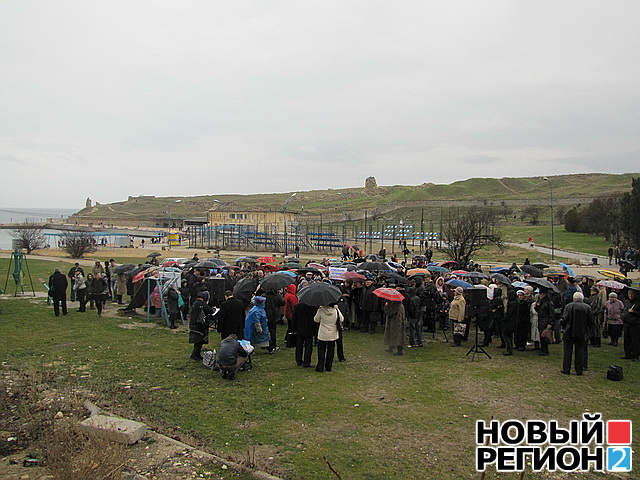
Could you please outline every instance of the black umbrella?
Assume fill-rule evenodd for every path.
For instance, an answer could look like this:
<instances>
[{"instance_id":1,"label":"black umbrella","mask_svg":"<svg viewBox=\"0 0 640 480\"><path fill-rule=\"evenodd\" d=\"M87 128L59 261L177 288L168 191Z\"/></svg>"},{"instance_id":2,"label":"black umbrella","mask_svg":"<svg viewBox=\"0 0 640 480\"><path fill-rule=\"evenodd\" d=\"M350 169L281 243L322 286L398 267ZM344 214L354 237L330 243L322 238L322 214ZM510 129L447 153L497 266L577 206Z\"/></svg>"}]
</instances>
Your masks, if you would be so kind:
<instances>
[{"instance_id":1,"label":"black umbrella","mask_svg":"<svg viewBox=\"0 0 640 480\"><path fill-rule=\"evenodd\" d=\"M301 267L299 263L292 262L288 262L281 265L281 269L282 268L299 269Z\"/></svg>"},{"instance_id":2,"label":"black umbrella","mask_svg":"<svg viewBox=\"0 0 640 480\"><path fill-rule=\"evenodd\" d=\"M250 301L253 295L257 288L258 284L257 280L252 278L243 278L234 286L233 293L234 297L241 299L241 300Z\"/></svg>"},{"instance_id":3,"label":"black umbrella","mask_svg":"<svg viewBox=\"0 0 640 480\"><path fill-rule=\"evenodd\" d=\"M523 272L527 273L533 277L535 277L540 278L544 276L544 273L542 269L531 265L523 265L521 268Z\"/></svg>"},{"instance_id":4,"label":"black umbrella","mask_svg":"<svg viewBox=\"0 0 640 480\"><path fill-rule=\"evenodd\" d=\"M496 274L492 274L492 278L496 280L502 284L509 286L511 285L511 280L510 282L509 278L504 275L499 273L494 273Z\"/></svg>"},{"instance_id":5,"label":"black umbrella","mask_svg":"<svg viewBox=\"0 0 640 480\"><path fill-rule=\"evenodd\" d=\"M550 267L549 266L549 265L542 263L535 263L530 266L532 266L543 270Z\"/></svg>"},{"instance_id":6,"label":"black umbrella","mask_svg":"<svg viewBox=\"0 0 640 480\"><path fill-rule=\"evenodd\" d=\"M313 306L326 306L337 302L342 295L341 290L334 286L324 282L314 282L303 288L298 293L298 298L301 303Z\"/></svg>"},{"instance_id":7,"label":"black umbrella","mask_svg":"<svg viewBox=\"0 0 640 480\"><path fill-rule=\"evenodd\" d=\"M228 266L228 263L223 260L219 258L207 258L209 259L205 259L205 261L209 261L215 264L220 267L223 267Z\"/></svg>"},{"instance_id":8,"label":"black umbrella","mask_svg":"<svg viewBox=\"0 0 640 480\"><path fill-rule=\"evenodd\" d=\"M407 286L408 284L408 279L405 277L401 275L394 272L384 272L383 271L382 276L390 282L388 283L390 283L403 286Z\"/></svg>"},{"instance_id":9,"label":"black umbrella","mask_svg":"<svg viewBox=\"0 0 640 480\"><path fill-rule=\"evenodd\" d=\"M473 271L469 272L468 272L465 274L458 275L458 276L472 278L487 278L489 277L485 274L481 272Z\"/></svg>"},{"instance_id":10,"label":"black umbrella","mask_svg":"<svg viewBox=\"0 0 640 480\"><path fill-rule=\"evenodd\" d=\"M151 258L160 257L161 255L160 253L154 252L149 254L148 253L147 258Z\"/></svg>"},{"instance_id":11,"label":"black umbrella","mask_svg":"<svg viewBox=\"0 0 640 480\"><path fill-rule=\"evenodd\" d=\"M365 270L373 272L383 271L387 271L391 270L387 263L380 262L364 262L358 266L358 269L363 270Z\"/></svg>"},{"instance_id":12,"label":"black umbrella","mask_svg":"<svg viewBox=\"0 0 640 480\"><path fill-rule=\"evenodd\" d=\"M213 269L218 268L221 266L209 260L204 260L199 262L194 265L195 268L209 269Z\"/></svg>"},{"instance_id":13,"label":"black umbrella","mask_svg":"<svg viewBox=\"0 0 640 480\"><path fill-rule=\"evenodd\" d=\"M297 268L296 271L299 274L303 275L307 273L314 273L312 274L320 273L320 270L317 269L312 267L304 267L300 268Z\"/></svg>"},{"instance_id":14,"label":"black umbrella","mask_svg":"<svg viewBox=\"0 0 640 480\"><path fill-rule=\"evenodd\" d=\"M255 258L247 256L245 257L240 257L235 260L236 265L237 264L244 263L248 263L255 264L259 263L256 258Z\"/></svg>"},{"instance_id":15,"label":"black umbrella","mask_svg":"<svg viewBox=\"0 0 640 480\"><path fill-rule=\"evenodd\" d=\"M545 278L530 277L530 278L525 279L525 283L526 282L530 284L538 286L538 287L552 290L557 293L559 293L559 290L555 285Z\"/></svg>"},{"instance_id":16,"label":"black umbrella","mask_svg":"<svg viewBox=\"0 0 640 480\"><path fill-rule=\"evenodd\" d=\"M125 273L136 268L136 265L132 264L123 264L122 265L118 265L112 269L115 274L120 274Z\"/></svg>"},{"instance_id":17,"label":"black umbrella","mask_svg":"<svg viewBox=\"0 0 640 480\"><path fill-rule=\"evenodd\" d=\"M291 284L295 283L295 277L288 274L273 274L266 277L260 284L261 288L265 291L276 291L286 287Z\"/></svg>"}]
</instances>

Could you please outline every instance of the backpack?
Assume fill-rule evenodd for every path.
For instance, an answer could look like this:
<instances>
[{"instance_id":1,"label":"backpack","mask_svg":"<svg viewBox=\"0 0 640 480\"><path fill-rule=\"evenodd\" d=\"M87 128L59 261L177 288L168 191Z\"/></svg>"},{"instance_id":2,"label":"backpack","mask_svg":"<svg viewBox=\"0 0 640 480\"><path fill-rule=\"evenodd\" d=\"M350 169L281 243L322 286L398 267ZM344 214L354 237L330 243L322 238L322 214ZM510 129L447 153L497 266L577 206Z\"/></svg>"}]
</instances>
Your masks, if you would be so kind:
<instances>
[{"instance_id":1,"label":"backpack","mask_svg":"<svg viewBox=\"0 0 640 480\"><path fill-rule=\"evenodd\" d=\"M619 366L615 365L610 365L607 372L606 378L613 381L619 381L623 380L623 368Z\"/></svg>"}]
</instances>

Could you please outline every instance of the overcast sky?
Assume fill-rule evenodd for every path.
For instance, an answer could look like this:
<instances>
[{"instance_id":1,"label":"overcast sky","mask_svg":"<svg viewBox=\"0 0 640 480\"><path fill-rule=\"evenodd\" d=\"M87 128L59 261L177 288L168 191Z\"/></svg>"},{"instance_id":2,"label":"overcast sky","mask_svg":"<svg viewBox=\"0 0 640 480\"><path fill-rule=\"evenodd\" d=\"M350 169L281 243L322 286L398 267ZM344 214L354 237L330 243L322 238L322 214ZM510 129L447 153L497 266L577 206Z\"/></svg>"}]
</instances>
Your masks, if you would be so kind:
<instances>
[{"instance_id":1,"label":"overcast sky","mask_svg":"<svg viewBox=\"0 0 640 480\"><path fill-rule=\"evenodd\" d=\"M379 184L444 183L477 176L520 176L599 171L617 173L639 171L640 145L640 2L495 0L443 1L281 1L3 0L0 4L0 205L22 207L82 207L88 195L101 202L119 201L136 194L173 195L264 192L362 186L367 175L375 175Z\"/></svg>"}]
</instances>

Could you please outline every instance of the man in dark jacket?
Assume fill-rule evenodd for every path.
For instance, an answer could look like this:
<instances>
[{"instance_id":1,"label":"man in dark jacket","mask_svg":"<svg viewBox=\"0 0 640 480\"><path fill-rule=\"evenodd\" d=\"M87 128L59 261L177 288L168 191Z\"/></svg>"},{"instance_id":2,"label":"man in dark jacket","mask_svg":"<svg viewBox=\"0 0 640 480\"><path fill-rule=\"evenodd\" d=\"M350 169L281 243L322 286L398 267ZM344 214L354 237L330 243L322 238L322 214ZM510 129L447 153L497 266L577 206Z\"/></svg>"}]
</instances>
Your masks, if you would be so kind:
<instances>
[{"instance_id":1,"label":"man in dark jacket","mask_svg":"<svg viewBox=\"0 0 640 480\"><path fill-rule=\"evenodd\" d=\"M314 320L318 307L310 306L299 302L294 308L293 319L293 327L296 334L296 350L295 355L297 365L307 368L311 366L311 360L313 348L313 337L317 335L318 325Z\"/></svg>"},{"instance_id":2,"label":"man in dark jacket","mask_svg":"<svg viewBox=\"0 0 640 480\"><path fill-rule=\"evenodd\" d=\"M233 297L232 291L228 290L225 293L225 301L221 304L220 311L217 315L218 319L217 326L217 330L221 335L221 339L225 339L231 335L235 335L238 338L242 338L243 334L245 319L243 302Z\"/></svg>"},{"instance_id":3,"label":"man in dark jacket","mask_svg":"<svg viewBox=\"0 0 640 480\"><path fill-rule=\"evenodd\" d=\"M549 291L545 289L541 289L540 293L534 307L538 316L538 329L540 336L540 350L539 355L544 356L548 356L549 354L550 333L553 331L555 322L554 315L554 306Z\"/></svg>"},{"instance_id":4,"label":"man in dark jacket","mask_svg":"<svg viewBox=\"0 0 640 480\"><path fill-rule=\"evenodd\" d=\"M69 278L71 282L71 288L70 301L75 301L75 292L73 288L76 272L80 271L84 278L84 272L82 268L80 267L79 263L76 262L73 267L69 270L68 275Z\"/></svg>"},{"instance_id":5,"label":"man in dark jacket","mask_svg":"<svg viewBox=\"0 0 640 480\"><path fill-rule=\"evenodd\" d=\"M622 314L624 338L624 350L625 354L624 359L631 359L637 362L640 358L640 292L637 288L628 288L628 302L625 302L625 307Z\"/></svg>"},{"instance_id":6,"label":"man in dark jacket","mask_svg":"<svg viewBox=\"0 0 640 480\"><path fill-rule=\"evenodd\" d=\"M53 274L49 278L49 283L50 295L53 299L53 303L55 316L60 316L60 303L62 306L62 311L63 315L67 315L66 290L68 286L67 278L60 271L60 269L56 268Z\"/></svg>"},{"instance_id":7,"label":"man in dark jacket","mask_svg":"<svg viewBox=\"0 0 640 480\"><path fill-rule=\"evenodd\" d=\"M381 303L380 298L373 294L373 291L378 287L370 280L366 280L365 286L362 290L360 299L361 301L361 307L363 314L363 320L361 324L361 331L364 332L375 333L376 325L381 319L382 306Z\"/></svg>"},{"instance_id":8,"label":"man in dark jacket","mask_svg":"<svg viewBox=\"0 0 640 480\"><path fill-rule=\"evenodd\" d=\"M179 293L176 286L174 285L167 290L165 297L165 302L170 324L169 327L171 329L177 329L176 322L180 317L180 310L178 305Z\"/></svg>"},{"instance_id":9,"label":"man in dark jacket","mask_svg":"<svg viewBox=\"0 0 640 480\"><path fill-rule=\"evenodd\" d=\"M236 372L242 367L247 360L248 355L237 339L236 335L232 334L223 339L218 350L216 359L223 378L231 380L235 379Z\"/></svg>"},{"instance_id":10,"label":"man in dark jacket","mask_svg":"<svg viewBox=\"0 0 640 480\"><path fill-rule=\"evenodd\" d=\"M108 292L108 284L101 273L97 272L94 276L90 283L88 287L90 296L94 300L98 315L101 316L105 302Z\"/></svg>"},{"instance_id":11,"label":"man in dark jacket","mask_svg":"<svg viewBox=\"0 0 640 480\"><path fill-rule=\"evenodd\" d=\"M530 316L531 300L527 298L525 292L522 290L518 290L517 293L518 296L516 310L516 322L514 340L515 347L519 351L525 351L527 342L528 335L531 329Z\"/></svg>"},{"instance_id":12,"label":"man in dark jacket","mask_svg":"<svg viewBox=\"0 0 640 480\"><path fill-rule=\"evenodd\" d=\"M282 315L282 308L284 305L284 300L282 295L277 292L267 292L265 295L266 300L265 304L265 308L270 336L269 352L271 353L277 350L277 345L276 326Z\"/></svg>"},{"instance_id":13,"label":"man in dark jacket","mask_svg":"<svg viewBox=\"0 0 640 480\"><path fill-rule=\"evenodd\" d=\"M213 313L213 309L208 305L209 295L209 291L199 291L191 308L191 315L189 325L190 332L189 337L189 343L193 344L193 350L190 358L197 361L202 361L201 350L203 345L208 343L209 324L206 315Z\"/></svg>"},{"instance_id":14,"label":"man in dark jacket","mask_svg":"<svg viewBox=\"0 0 640 480\"><path fill-rule=\"evenodd\" d=\"M562 324L565 330L564 339L564 355L562 373L569 375L571 367L571 358L575 346L575 365L576 375L582 375L584 366L586 342L587 336L590 331L593 320L590 306L584 303L584 296L579 292L573 293L573 302L567 305L563 312Z\"/></svg>"}]
</instances>

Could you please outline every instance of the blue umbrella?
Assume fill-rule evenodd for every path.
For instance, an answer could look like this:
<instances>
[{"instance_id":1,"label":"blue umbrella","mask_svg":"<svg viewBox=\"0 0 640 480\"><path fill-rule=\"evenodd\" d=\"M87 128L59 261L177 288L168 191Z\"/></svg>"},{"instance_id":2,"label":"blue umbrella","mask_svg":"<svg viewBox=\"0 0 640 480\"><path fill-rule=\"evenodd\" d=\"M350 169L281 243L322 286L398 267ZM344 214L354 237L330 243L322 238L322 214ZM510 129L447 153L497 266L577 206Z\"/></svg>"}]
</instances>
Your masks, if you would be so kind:
<instances>
[{"instance_id":1,"label":"blue umbrella","mask_svg":"<svg viewBox=\"0 0 640 480\"><path fill-rule=\"evenodd\" d=\"M561 268L565 270L567 272L569 276L574 277L575 275L573 270L567 265L563 263L560 263Z\"/></svg>"},{"instance_id":2,"label":"blue umbrella","mask_svg":"<svg viewBox=\"0 0 640 480\"><path fill-rule=\"evenodd\" d=\"M470 288L474 286L473 285L467 282L457 279L452 279L448 281L447 280L446 284L454 287Z\"/></svg>"},{"instance_id":3,"label":"blue umbrella","mask_svg":"<svg viewBox=\"0 0 640 480\"><path fill-rule=\"evenodd\" d=\"M512 286L516 288L523 288L529 285L525 282L520 281L516 281L512 283Z\"/></svg>"},{"instance_id":4,"label":"blue umbrella","mask_svg":"<svg viewBox=\"0 0 640 480\"><path fill-rule=\"evenodd\" d=\"M439 266L428 266L427 268L430 272L445 273L449 272L449 269Z\"/></svg>"},{"instance_id":5,"label":"blue umbrella","mask_svg":"<svg viewBox=\"0 0 640 480\"><path fill-rule=\"evenodd\" d=\"M509 272L510 270L510 268L506 267L495 267L491 269L490 268L490 273L502 273Z\"/></svg>"},{"instance_id":6,"label":"blue umbrella","mask_svg":"<svg viewBox=\"0 0 640 480\"><path fill-rule=\"evenodd\" d=\"M297 274L291 271L284 270L282 271L277 272L274 274L282 274L291 276L295 278L296 276L297 278Z\"/></svg>"}]
</instances>

